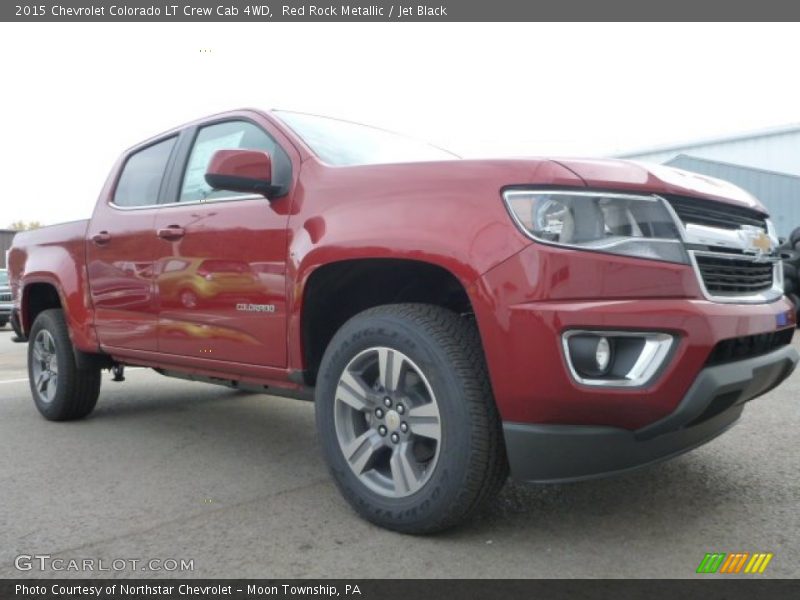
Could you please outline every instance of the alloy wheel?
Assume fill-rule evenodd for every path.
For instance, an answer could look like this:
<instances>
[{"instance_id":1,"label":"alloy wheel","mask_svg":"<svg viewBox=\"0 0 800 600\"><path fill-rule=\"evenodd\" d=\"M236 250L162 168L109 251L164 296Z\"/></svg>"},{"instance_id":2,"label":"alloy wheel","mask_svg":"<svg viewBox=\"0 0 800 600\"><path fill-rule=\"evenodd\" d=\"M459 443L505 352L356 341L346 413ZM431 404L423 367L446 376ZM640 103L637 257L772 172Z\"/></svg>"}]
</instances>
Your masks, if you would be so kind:
<instances>
[{"instance_id":1,"label":"alloy wheel","mask_svg":"<svg viewBox=\"0 0 800 600\"><path fill-rule=\"evenodd\" d=\"M421 489L429 479L436 466L442 441L442 430L439 409L435 395L422 370L406 354L387 347L374 347L361 352L348 363L340 377L336 390L334 413L337 439L341 450L352 471L372 491L389 498L402 498L413 494Z\"/></svg>"},{"instance_id":2,"label":"alloy wheel","mask_svg":"<svg viewBox=\"0 0 800 600\"><path fill-rule=\"evenodd\" d=\"M32 361L33 383L40 400L44 403L51 403L56 395L58 383L58 363L55 342L49 331L42 329L36 336L33 342Z\"/></svg>"}]
</instances>

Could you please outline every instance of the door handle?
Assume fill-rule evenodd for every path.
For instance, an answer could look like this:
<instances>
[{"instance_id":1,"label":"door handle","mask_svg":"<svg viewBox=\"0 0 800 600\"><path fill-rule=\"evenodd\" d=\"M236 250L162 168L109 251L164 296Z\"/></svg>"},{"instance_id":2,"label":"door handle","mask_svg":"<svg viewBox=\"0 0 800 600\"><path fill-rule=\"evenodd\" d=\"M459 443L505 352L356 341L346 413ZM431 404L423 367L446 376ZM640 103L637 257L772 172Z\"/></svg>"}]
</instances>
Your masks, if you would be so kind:
<instances>
[{"instance_id":1,"label":"door handle","mask_svg":"<svg viewBox=\"0 0 800 600\"><path fill-rule=\"evenodd\" d=\"M91 237L92 242L96 245L102 245L106 244L111 241L111 236L108 231L100 231Z\"/></svg>"},{"instance_id":2,"label":"door handle","mask_svg":"<svg viewBox=\"0 0 800 600\"><path fill-rule=\"evenodd\" d=\"M174 240L182 238L185 234L184 228L176 225L170 225L169 227L163 228L158 229L157 234L160 238L167 240Z\"/></svg>"}]
</instances>

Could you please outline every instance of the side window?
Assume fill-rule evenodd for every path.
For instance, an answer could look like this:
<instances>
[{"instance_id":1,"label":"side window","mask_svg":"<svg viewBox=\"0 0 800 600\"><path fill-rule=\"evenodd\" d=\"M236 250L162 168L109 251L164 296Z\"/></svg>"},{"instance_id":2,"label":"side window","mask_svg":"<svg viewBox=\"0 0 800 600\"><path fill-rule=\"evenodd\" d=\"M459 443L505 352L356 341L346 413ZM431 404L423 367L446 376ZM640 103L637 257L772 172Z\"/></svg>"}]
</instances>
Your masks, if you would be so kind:
<instances>
[{"instance_id":1,"label":"side window","mask_svg":"<svg viewBox=\"0 0 800 600\"><path fill-rule=\"evenodd\" d=\"M201 128L194 142L186 167L180 193L179 202L204 200L225 197L245 196L250 195L223 190L213 190L205 181L205 174L211 158L216 151L224 149L238 149L261 150L268 152L272 158L274 184L289 184L291 169L291 164L288 156L272 137L254 124L244 121L231 121Z\"/></svg>"},{"instance_id":2,"label":"side window","mask_svg":"<svg viewBox=\"0 0 800 600\"><path fill-rule=\"evenodd\" d=\"M130 156L127 160L117 184L113 200L114 204L124 207L132 207L152 205L157 205L159 191L169 158L176 142L177 137L173 137L143 149Z\"/></svg>"}]
</instances>

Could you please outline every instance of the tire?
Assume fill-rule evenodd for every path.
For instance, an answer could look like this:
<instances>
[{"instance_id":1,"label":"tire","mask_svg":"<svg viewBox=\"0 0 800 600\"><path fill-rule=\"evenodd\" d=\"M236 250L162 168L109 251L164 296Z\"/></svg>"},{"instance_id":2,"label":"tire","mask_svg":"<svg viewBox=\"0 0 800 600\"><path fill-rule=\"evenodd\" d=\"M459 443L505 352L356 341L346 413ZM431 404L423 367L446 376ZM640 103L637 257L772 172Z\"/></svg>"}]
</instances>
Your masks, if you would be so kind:
<instances>
[{"instance_id":1,"label":"tire","mask_svg":"<svg viewBox=\"0 0 800 600\"><path fill-rule=\"evenodd\" d=\"M800 266L800 252L796 250L786 249L780 251L780 257L784 264L788 264L796 267Z\"/></svg>"},{"instance_id":2,"label":"tire","mask_svg":"<svg viewBox=\"0 0 800 600\"><path fill-rule=\"evenodd\" d=\"M788 240L792 247L796 247L800 242L800 227L796 227L790 234Z\"/></svg>"},{"instance_id":3,"label":"tire","mask_svg":"<svg viewBox=\"0 0 800 600\"><path fill-rule=\"evenodd\" d=\"M31 392L38 410L47 419L53 421L63 421L79 419L91 413L97 402L101 381L101 373L99 368L77 369L75 357L62 309L48 309L38 315L31 329L28 346L28 370Z\"/></svg>"},{"instance_id":4,"label":"tire","mask_svg":"<svg viewBox=\"0 0 800 600\"><path fill-rule=\"evenodd\" d=\"M423 304L393 304L366 310L346 322L331 340L322 359L315 394L316 420L325 459L340 492L363 518L385 528L409 534L427 534L449 529L464 521L498 492L509 475L500 420L493 398L478 331L473 322L441 307ZM396 364L398 385L391 383L390 369L381 370L380 364ZM350 393L340 380L362 388L361 395ZM388 392L382 390L380 373L386 374ZM349 448L350 462L345 457L345 448ZM384 405L388 397L392 407Z\"/></svg>"},{"instance_id":5,"label":"tire","mask_svg":"<svg viewBox=\"0 0 800 600\"><path fill-rule=\"evenodd\" d=\"M798 270L796 266L788 262L782 262L782 266L785 288L788 293L789 289L788 287L790 284L796 289L798 282Z\"/></svg>"},{"instance_id":6,"label":"tire","mask_svg":"<svg viewBox=\"0 0 800 600\"><path fill-rule=\"evenodd\" d=\"M8 320L0 320L0 328L6 328L4 327L8 324Z\"/></svg>"}]
</instances>

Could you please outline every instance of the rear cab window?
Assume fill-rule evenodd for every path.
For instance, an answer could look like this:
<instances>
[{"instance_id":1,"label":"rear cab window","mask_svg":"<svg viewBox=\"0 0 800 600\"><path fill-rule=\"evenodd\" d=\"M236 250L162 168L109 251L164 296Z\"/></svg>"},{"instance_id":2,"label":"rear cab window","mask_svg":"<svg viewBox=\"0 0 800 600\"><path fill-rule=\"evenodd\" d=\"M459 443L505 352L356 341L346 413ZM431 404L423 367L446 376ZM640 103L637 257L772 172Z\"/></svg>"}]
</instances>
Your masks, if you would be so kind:
<instances>
[{"instance_id":1,"label":"rear cab window","mask_svg":"<svg viewBox=\"0 0 800 600\"><path fill-rule=\"evenodd\" d=\"M112 201L114 205L125 208L152 206L158 204L160 190L169 159L177 141L177 135L142 149L129 156L126 161L117 183Z\"/></svg>"}]
</instances>

